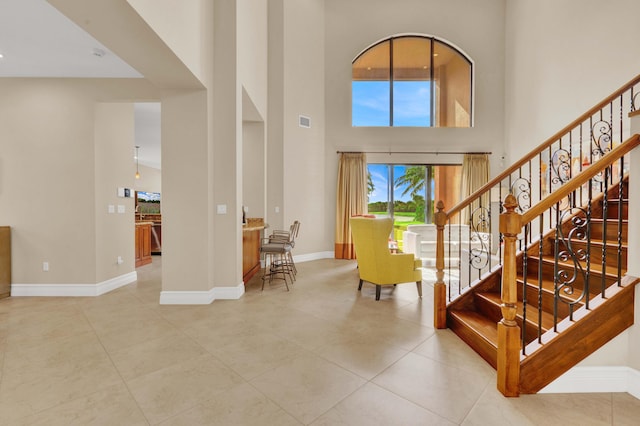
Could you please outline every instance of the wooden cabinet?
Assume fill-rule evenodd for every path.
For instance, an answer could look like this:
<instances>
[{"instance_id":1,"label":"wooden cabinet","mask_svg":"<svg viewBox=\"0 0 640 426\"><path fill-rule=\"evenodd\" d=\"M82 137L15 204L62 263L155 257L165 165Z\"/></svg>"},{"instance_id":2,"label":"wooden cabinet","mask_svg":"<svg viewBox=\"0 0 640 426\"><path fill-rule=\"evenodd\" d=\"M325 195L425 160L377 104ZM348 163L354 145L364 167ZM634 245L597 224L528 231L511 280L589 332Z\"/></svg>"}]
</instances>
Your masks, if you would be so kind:
<instances>
[{"instance_id":1,"label":"wooden cabinet","mask_svg":"<svg viewBox=\"0 0 640 426\"><path fill-rule=\"evenodd\" d=\"M256 272L260 270L260 229L255 229L251 230L243 230L243 282L246 283Z\"/></svg>"},{"instance_id":2,"label":"wooden cabinet","mask_svg":"<svg viewBox=\"0 0 640 426\"><path fill-rule=\"evenodd\" d=\"M263 218L247 218L246 223L243 227L243 282L246 284L260 269L260 249L262 232L265 226Z\"/></svg>"},{"instance_id":3,"label":"wooden cabinet","mask_svg":"<svg viewBox=\"0 0 640 426\"><path fill-rule=\"evenodd\" d=\"M3 298L9 297L11 293L11 242L10 227L6 226L0 226L0 299Z\"/></svg>"},{"instance_id":4,"label":"wooden cabinet","mask_svg":"<svg viewBox=\"0 0 640 426\"><path fill-rule=\"evenodd\" d=\"M161 242L162 234L162 227L161 223L154 222L151 228L151 254L161 254L162 248Z\"/></svg>"},{"instance_id":5,"label":"wooden cabinet","mask_svg":"<svg viewBox=\"0 0 640 426\"><path fill-rule=\"evenodd\" d=\"M135 266L138 267L152 262L151 253L151 230L152 222L144 222L142 223L136 223L135 230Z\"/></svg>"}]
</instances>

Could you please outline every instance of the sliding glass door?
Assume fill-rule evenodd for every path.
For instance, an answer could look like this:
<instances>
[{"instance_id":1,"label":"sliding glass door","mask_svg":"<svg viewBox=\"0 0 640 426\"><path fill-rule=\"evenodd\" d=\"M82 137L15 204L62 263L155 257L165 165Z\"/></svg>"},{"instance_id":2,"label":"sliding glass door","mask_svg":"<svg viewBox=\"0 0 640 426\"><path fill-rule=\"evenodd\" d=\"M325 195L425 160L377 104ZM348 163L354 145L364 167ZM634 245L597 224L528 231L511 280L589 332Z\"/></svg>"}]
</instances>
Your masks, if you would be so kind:
<instances>
[{"instance_id":1,"label":"sliding glass door","mask_svg":"<svg viewBox=\"0 0 640 426\"><path fill-rule=\"evenodd\" d=\"M407 225L414 224L433 223L433 218L436 200L443 200L446 208L450 208L460 201L460 185L461 165L438 165L374 164L370 163L368 167L369 178L368 187L368 212L377 216L391 217L394 221L394 228L399 231L406 229Z\"/></svg>"}]
</instances>

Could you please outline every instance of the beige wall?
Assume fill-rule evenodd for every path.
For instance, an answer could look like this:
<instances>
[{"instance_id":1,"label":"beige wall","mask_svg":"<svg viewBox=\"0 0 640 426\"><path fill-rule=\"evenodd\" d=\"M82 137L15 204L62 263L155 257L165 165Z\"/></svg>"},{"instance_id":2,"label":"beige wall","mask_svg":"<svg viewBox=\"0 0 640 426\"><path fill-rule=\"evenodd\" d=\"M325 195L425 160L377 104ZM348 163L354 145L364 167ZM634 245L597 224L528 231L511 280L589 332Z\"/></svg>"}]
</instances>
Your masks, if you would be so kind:
<instances>
[{"instance_id":1,"label":"beige wall","mask_svg":"<svg viewBox=\"0 0 640 426\"><path fill-rule=\"evenodd\" d=\"M283 145L283 226L286 230L295 219L301 222L300 232L295 254L299 255L333 250L333 240L327 230L325 188L326 183L325 148L325 103L324 92L325 84L324 39L324 1L320 0L284 1L284 72ZM311 118L311 128L303 128L298 125L299 114Z\"/></svg>"},{"instance_id":2,"label":"beige wall","mask_svg":"<svg viewBox=\"0 0 640 426\"><path fill-rule=\"evenodd\" d=\"M13 280L14 284L93 284L133 271L129 260L133 254L132 240L124 236L131 221L123 215L107 213L109 204L121 204L132 214L132 200L116 198L117 187L133 187L134 180L131 157L133 115L125 117L128 106L96 105L96 100L122 99L128 96L147 98L154 97L154 90L143 80L120 80L116 85L113 80L91 79L0 79L0 125L4 130L0 145L0 221L13 227ZM115 158L126 158L124 165L112 165ZM126 262L118 267L114 265L119 254ZM50 272L41 271L43 261L49 262ZM120 130L109 128L115 122L124 125ZM103 254L98 256L98 244Z\"/></svg>"},{"instance_id":3,"label":"beige wall","mask_svg":"<svg viewBox=\"0 0 640 426\"><path fill-rule=\"evenodd\" d=\"M242 178L243 182L242 201L243 206L247 209L246 217L265 217L265 195L266 191L265 178L265 126L263 122L243 122L242 133L243 153Z\"/></svg>"},{"instance_id":4,"label":"beige wall","mask_svg":"<svg viewBox=\"0 0 640 426\"><path fill-rule=\"evenodd\" d=\"M163 291L207 291L213 286L209 271L209 263L213 260L209 250L209 233L211 225L209 205L212 190L208 172L210 167L207 125L208 115L206 91L166 93L162 99L161 125L162 131L162 207L163 269L162 273Z\"/></svg>"},{"instance_id":5,"label":"beige wall","mask_svg":"<svg viewBox=\"0 0 640 426\"><path fill-rule=\"evenodd\" d=\"M602 2L595 0L521 0L507 1L506 50L505 82L506 86L506 139L512 160L519 158L637 75L640 69L640 56L628 52L637 52L637 17L640 13L640 2L633 0L616 0L607 2L604 8Z\"/></svg>"},{"instance_id":6,"label":"beige wall","mask_svg":"<svg viewBox=\"0 0 640 426\"><path fill-rule=\"evenodd\" d=\"M325 216L330 219L325 230L333 235L337 165L336 150L357 151L416 151L491 152L491 175L500 172L499 157L503 151L504 105L504 0L463 1L409 0L401 3L378 0L326 0L325 50L326 112L326 193ZM351 62L358 54L376 41L395 35L406 33L432 35L447 41L469 55L475 67L474 120L475 126L471 128L373 128L351 126ZM389 155L387 162L396 162L401 156ZM440 163L447 162L446 156L440 155Z\"/></svg>"},{"instance_id":7,"label":"beige wall","mask_svg":"<svg viewBox=\"0 0 640 426\"><path fill-rule=\"evenodd\" d=\"M325 202L325 151L324 130L325 126L324 77L324 3L318 0L290 1L275 0L269 2L269 109L267 155L267 181L266 218L272 228L287 229L292 222L298 219L301 223L300 236L296 245L296 256L333 250L326 233ZM302 128L298 126L299 114L311 118L311 128Z\"/></svg>"},{"instance_id":8,"label":"beige wall","mask_svg":"<svg viewBox=\"0 0 640 426\"><path fill-rule=\"evenodd\" d=\"M0 126L3 130L0 146L2 160L1 223L12 226L12 282L21 284L58 283L78 284L95 283L96 270L95 249L94 156L94 105L92 99L70 84L60 83L54 80L0 79ZM50 272L42 272L43 261L49 262Z\"/></svg>"},{"instance_id":9,"label":"beige wall","mask_svg":"<svg viewBox=\"0 0 640 426\"><path fill-rule=\"evenodd\" d=\"M266 161L268 165L266 169L266 185L267 189L265 219L273 229L284 229L283 209L284 203L283 182L284 170L284 159L283 144L285 123L284 122L284 103L285 71L284 60L285 55L284 44L284 0L269 0L268 7L268 25L269 29L268 38L268 108Z\"/></svg>"},{"instance_id":10,"label":"beige wall","mask_svg":"<svg viewBox=\"0 0 640 426\"><path fill-rule=\"evenodd\" d=\"M97 103L95 107L95 127L94 131L95 161L95 238L96 242L95 255L96 275L95 282L100 282L135 271L134 238L134 199L117 197L117 188L131 187L132 175L136 172L132 156L134 141L134 110L133 103ZM124 206L124 213L118 212L118 206ZM118 265L117 258L122 257L123 263ZM115 212L109 212L109 206L114 206Z\"/></svg>"},{"instance_id":11,"label":"beige wall","mask_svg":"<svg viewBox=\"0 0 640 426\"><path fill-rule=\"evenodd\" d=\"M205 11L205 0L126 0L157 34L198 78L202 81L206 73L203 51L206 47L202 37L203 26L209 25Z\"/></svg>"},{"instance_id":12,"label":"beige wall","mask_svg":"<svg viewBox=\"0 0 640 426\"><path fill-rule=\"evenodd\" d=\"M161 185L162 174L161 170L147 166L139 165L140 178L135 180L134 185L134 190L138 191L157 192L162 193L162 183Z\"/></svg>"},{"instance_id":13,"label":"beige wall","mask_svg":"<svg viewBox=\"0 0 640 426\"><path fill-rule=\"evenodd\" d=\"M238 63L238 76L240 83L250 98L263 121L267 118L267 55L268 51L267 10L267 0L237 0L237 41Z\"/></svg>"}]
</instances>

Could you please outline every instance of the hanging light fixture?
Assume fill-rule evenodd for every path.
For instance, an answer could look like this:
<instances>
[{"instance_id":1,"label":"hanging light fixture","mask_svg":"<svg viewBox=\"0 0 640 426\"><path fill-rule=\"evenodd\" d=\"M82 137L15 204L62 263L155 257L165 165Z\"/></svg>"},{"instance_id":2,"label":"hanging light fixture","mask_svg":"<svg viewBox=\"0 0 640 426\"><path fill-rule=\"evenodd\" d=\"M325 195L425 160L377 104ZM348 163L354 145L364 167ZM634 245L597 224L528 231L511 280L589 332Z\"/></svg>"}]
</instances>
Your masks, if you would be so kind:
<instances>
[{"instance_id":1,"label":"hanging light fixture","mask_svg":"<svg viewBox=\"0 0 640 426\"><path fill-rule=\"evenodd\" d=\"M140 147L139 146L135 146L135 151L136 169L135 178L138 179L140 178L139 168L138 159L138 151Z\"/></svg>"}]
</instances>

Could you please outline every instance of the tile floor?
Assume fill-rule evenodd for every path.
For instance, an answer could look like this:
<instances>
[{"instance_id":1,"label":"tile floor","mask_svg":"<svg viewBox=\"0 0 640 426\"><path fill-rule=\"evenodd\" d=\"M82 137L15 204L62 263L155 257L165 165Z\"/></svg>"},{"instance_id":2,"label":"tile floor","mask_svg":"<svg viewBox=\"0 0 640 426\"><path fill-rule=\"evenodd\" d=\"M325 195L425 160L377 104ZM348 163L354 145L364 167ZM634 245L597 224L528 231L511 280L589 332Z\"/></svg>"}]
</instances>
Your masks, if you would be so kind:
<instances>
[{"instance_id":1,"label":"tile floor","mask_svg":"<svg viewBox=\"0 0 640 426\"><path fill-rule=\"evenodd\" d=\"M280 281L260 291L259 276L249 282L246 294L238 301L218 301L206 306L159 306L161 257L154 257L154 262L138 270L138 282L96 298L13 298L0 300L0 425L301 425L639 425L640 401L627 394L545 394L506 399L495 390L495 371L450 332L432 329L432 287L425 281L423 300L418 299L414 284L383 290L381 302L374 301L374 287L366 284L360 294L357 290L357 272L353 261L323 260L299 264L298 280L288 293Z\"/></svg>"}]
</instances>

